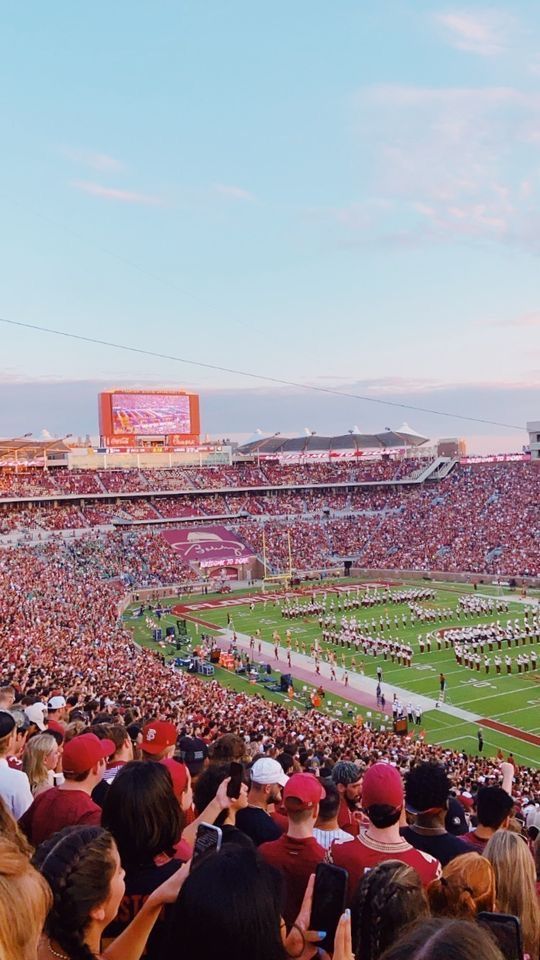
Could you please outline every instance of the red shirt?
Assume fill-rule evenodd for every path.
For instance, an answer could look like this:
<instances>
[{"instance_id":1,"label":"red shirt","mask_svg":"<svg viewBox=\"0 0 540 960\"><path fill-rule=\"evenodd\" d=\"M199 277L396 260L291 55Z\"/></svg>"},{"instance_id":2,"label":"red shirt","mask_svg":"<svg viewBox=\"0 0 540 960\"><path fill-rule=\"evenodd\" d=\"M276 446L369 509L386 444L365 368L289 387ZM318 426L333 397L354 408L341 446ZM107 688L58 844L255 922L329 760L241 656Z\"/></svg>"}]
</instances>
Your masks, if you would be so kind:
<instances>
[{"instance_id":1,"label":"red shirt","mask_svg":"<svg viewBox=\"0 0 540 960\"><path fill-rule=\"evenodd\" d=\"M360 829L360 823L361 811L351 811L347 803L344 798L341 798L337 816L338 826L352 836L357 836Z\"/></svg>"},{"instance_id":2,"label":"red shirt","mask_svg":"<svg viewBox=\"0 0 540 960\"><path fill-rule=\"evenodd\" d=\"M313 837L297 839L284 834L277 840L264 843L259 847L259 851L267 863L281 870L285 879L285 899L284 918L287 924L291 925L296 919L300 910L308 881L311 874L315 871L317 864L325 860L325 851Z\"/></svg>"},{"instance_id":3,"label":"red shirt","mask_svg":"<svg viewBox=\"0 0 540 960\"><path fill-rule=\"evenodd\" d=\"M53 834L67 826L82 825L101 825L101 809L91 798L87 793L81 790L63 790L57 787L53 787L37 795L29 808L20 819L19 824L32 845L36 847Z\"/></svg>"},{"instance_id":4,"label":"red shirt","mask_svg":"<svg viewBox=\"0 0 540 960\"><path fill-rule=\"evenodd\" d=\"M367 829L362 827L359 836L349 841L334 841L327 855L327 861L345 869L349 872L348 901L349 904L365 871L371 869L386 860L399 860L414 868L419 874L424 886L441 875L442 871L440 862L430 855L413 847L403 838L394 843L383 843L370 839L367 835Z\"/></svg>"},{"instance_id":5,"label":"red shirt","mask_svg":"<svg viewBox=\"0 0 540 960\"><path fill-rule=\"evenodd\" d=\"M476 848L480 853L482 853L488 841L487 839L482 839L476 835L475 831L472 831L461 836L461 839L465 841Z\"/></svg>"}]
</instances>

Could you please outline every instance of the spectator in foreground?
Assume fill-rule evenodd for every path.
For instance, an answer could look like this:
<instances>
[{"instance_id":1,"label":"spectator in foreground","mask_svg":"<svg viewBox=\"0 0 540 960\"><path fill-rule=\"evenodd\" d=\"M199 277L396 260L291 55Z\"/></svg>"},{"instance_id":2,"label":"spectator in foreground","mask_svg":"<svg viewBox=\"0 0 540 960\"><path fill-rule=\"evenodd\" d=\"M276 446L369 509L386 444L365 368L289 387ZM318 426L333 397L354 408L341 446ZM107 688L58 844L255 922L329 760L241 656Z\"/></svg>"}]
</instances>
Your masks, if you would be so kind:
<instances>
[{"instance_id":1,"label":"spectator in foreground","mask_svg":"<svg viewBox=\"0 0 540 960\"><path fill-rule=\"evenodd\" d=\"M356 960L378 960L382 952L398 939L402 930L409 925L429 917L429 909L425 891L418 873L412 868L398 860L387 860L365 874L358 887L351 908L354 952Z\"/></svg>"},{"instance_id":2,"label":"spectator in foreground","mask_svg":"<svg viewBox=\"0 0 540 960\"><path fill-rule=\"evenodd\" d=\"M536 874L534 861L526 843L520 835L507 830L498 830L485 846L484 855L492 864L496 880L498 911L519 917L521 925L525 953L533 959L540 955L540 908L536 888Z\"/></svg>"},{"instance_id":3,"label":"spectator in foreground","mask_svg":"<svg viewBox=\"0 0 540 960\"><path fill-rule=\"evenodd\" d=\"M173 757L176 748L177 732L176 726L173 722L156 720L145 725L142 731L142 741L141 745L142 753L142 758L146 760L159 760Z\"/></svg>"},{"instance_id":4,"label":"spectator in foreground","mask_svg":"<svg viewBox=\"0 0 540 960\"><path fill-rule=\"evenodd\" d=\"M313 835L314 824L318 816L320 800L324 798L325 792L320 780L310 773L297 773L290 777L283 791L283 801L288 817L288 831L276 840L260 845L260 853L264 860L281 871L285 881L284 917L287 924L291 926L300 910L310 876L315 871L317 864L325 860L325 849L318 844Z\"/></svg>"},{"instance_id":5,"label":"spectator in foreground","mask_svg":"<svg viewBox=\"0 0 540 960\"><path fill-rule=\"evenodd\" d=\"M37 954L38 945L47 913L51 907L52 897L47 884L37 871L30 864L28 858L16 843L1 837L0 842L0 956L6 960L34 960Z\"/></svg>"},{"instance_id":6,"label":"spectator in foreground","mask_svg":"<svg viewBox=\"0 0 540 960\"><path fill-rule=\"evenodd\" d=\"M443 766L437 762L424 762L412 767L405 777L406 811L414 816L414 823L402 829L401 834L412 846L429 854L438 859L443 867L455 857L472 851L472 847L459 837L446 831L445 823L448 807L451 784Z\"/></svg>"},{"instance_id":7,"label":"spectator in foreground","mask_svg":"<svg viewBox=\"0 0 540 960\"><path fill-rule=\"evenodd\" d=\"M116 916L125 891L124 873L116 845L111 835L101 827L83 827L65 829L51 837L36 850L34 862L50 886L53 896L53 905L45 924L45 935L40 946L37 960L54 960L59 957L69 960L95 960L98 956L110 960L139 960L164 904L175 902L188 868L178 871L164 884L153 892L142 905L136 917L117 939L102 951L102 936L107 926Z\"/></svg>"},{"instance_id":8,"label":"spectator in foreground","mask_svg":"<svg viewBox=\"0 0 540 960\"><path fill-rule=\"evenodd\" d=\"M350 839L350 835L338 826L338 813L341 800L339 792L332 779L328 778L321 781L325 791L325 796L319 802L319 814L313 832L314 838L327 851L335 840L345 841Z\"/></svg>"},{"instance_id":9,"label":"spectator in foreground","mask_svg":"<svg viewBox=\"0 0 540 960\"><path fill-rule=\"evenodd\" d=\"M431 883L427 891L431 911L434 916L444 916L474 920L479 912L493 912L496 904L495 874L492 865L480 854L473 852L455 858L444 867L442 876Z\"/></svg>"},{"instance_id":10,"label":"spectator in foreground","mask_svg":"<svg viewBox=\"0 0 540 960\"><path fill-rule=\"evenodd\" d=\"M0 796L0 839L9 841L15 845L21 853L30 858L32 852L32 848L24 834L11 814Z\"/></svg>"},{"instance_id":11,"label":"spectator in foreground","mask_svg":"<svg viewBox=\"0 0 540 960\"><path fill-rule=\"evenodd\" d=\"M218 816L214 822L222 831L222 843L235 843L252 845L250 838L236 826L236 817L240 811L246 809L248 801L248 789L246 783L241 783L238 798L228 798L228 805ZM220 764L211 762L209 766L198 778L193 795L195 812L197 816L202 815L204 811L213 800L221 783L229 777L230 764Z\"/></svg>"},{"instance_id":12,"label":"spectator in foreground","mask_svg":"<svg viewBox=\"0 0 540 960\"><path fill-rule=\"evenodd\" d=\"M32 804L32 795L28 779L23 771L14 769L9 766L7 758L12 755L15 748L17 733L16 721L12 715L6 711L0 711L0 796L4 801L11 814L18 820Z\"/></svg>"},{"instance_id":13,"label":"spectator in foreground","mask_svg":"<svg viewBox=\"0 0 540 960\"><path fill-rule=\"evenodd\" d=\"M396 943L385 951L379 960L505 960L491 935L482 927L469 921L434 918L414 925L406 931Z\"/></svg>"},{"instance_id":14,"label":"spectator in foreground","mask_svg":"<svg viewBox=\"0 0 540 960\"><path fill-rule=\"evenodd\" d=\"M275 804L280 804L282 791L289 779L278 762L270 757L261 757L255 761L250 770L250 787L248 795L248 806L244 809L239 811L236 818L236 826L252 839L256 846L278 839L282 832L280 828L271 818L268 808Z\"/></svg>"},{"instance_id":15,"label":"spectator in foreground","mask_svg":"<svg viewBox=\"0 0 540 960\"><path fill-rule=\"evenodd\" d=\"M125 873L125 889L118 914L106 932L106 937L117 937L137 915L144 901L185 862L191 858L191 846L181 841L182 816L167 769L160 763L144 761L133 761L124 766L108 788L103 807L103 824L110 832L115 841ZM147 949L148 958L156 958L167 949L163 940L164 926L161 922L150 936Z\"/></svg>"},{"instance_id":16,"label":"spectator in foreground","mask_svg":"<svg viewBox=\"0 0 540 960\"><path fill-rule=\"evenodd\" d=\"M480 787L476 799L476 812L478 823L476 827L462 838L480 852L483 852L487 843L497 830L507 829L511 818L514 805L514 801L507 791L499 786Z\"/></svg>"},{"instance_id":17,"label":"spectator in foreground","mask_svg":"<svg viewBox=\"0 0 540 960\"><path fill-rule=\"evenodd\" d=\"M65 827L80 824L88 824L99 825L101 821L101 809L91 798L92 792L104 775L106 767L106 758L114 754L115 744L107 739L99 740L92 732L77 736L65 745L63 755L63 768L65 783L37 795L31 806L20 820L20 825L32 845L36 847L53 834Z\"/></svg>"},{"instance_id":18,"label":"spectator in foreground","mask_svg":"<svg viewBox=\"0 0 540 960\"><path fill-rule=\"evenodd\" d=\"M314 877L310 879L300 911L289 934L281 915L282 881L279 872L266 863L256 851L229 844L218 853L202 859L192 870L183 887L173 912L170 939L172 944L178 944L177 954L168 954L182 960L230 960L245 960L285 960L289 957L299 960L309 960L317 955L316 944L322 938L317 932L308 930ZM334 954L335 960L351 960L352 955L342 951ZM194 922L194 918L200 918L200 922Z\"/></svg>"},{"instance_id":19,"label":"spectator in foreground","mask_svg":"<svg viewBox=\"0 0 540 960\"><path fill-rule=\"evenodd\" d=\"M417 870L425 886L441 874L440 861L430 855L411 846L400 834L399 824L403 809L404 793L401 776L394 766L379 761L369 767L363 776L362 791L363 810L369 821L367 827L362 827L358 836L346 842L334 842L327 854L329 861L346 869L349 873L348 896L350 902L365 871L373 869L377 864L390 859L403 861Z\"/></svg>"},{"instance_id":20,"label":"spectator in foreground","mask_svg":"<svg viewBox=\"0 0 540 960\"><path fill-rule=\"evenodd\" d=\"M55 773L58 767L61 752L54 736L48 732L34 736L26 745L23 756L23 769L29 780L31 792L34 797L45 790L64 781L64 776L60 772Z\"/></svg>"},{"instance_id":21,"label":"spectator in foreground","mask_svg":"<svg viewBox=\"0 0 540 960\"><path fill-rule=\"evenodd\" d=\"M332 770L332 779L340 795L340 804L337 818L339 827L353 836L357 836L359 832L361 816L362 770L358 765L350 761L337 761Z\"/></svg>"}]
</instances>

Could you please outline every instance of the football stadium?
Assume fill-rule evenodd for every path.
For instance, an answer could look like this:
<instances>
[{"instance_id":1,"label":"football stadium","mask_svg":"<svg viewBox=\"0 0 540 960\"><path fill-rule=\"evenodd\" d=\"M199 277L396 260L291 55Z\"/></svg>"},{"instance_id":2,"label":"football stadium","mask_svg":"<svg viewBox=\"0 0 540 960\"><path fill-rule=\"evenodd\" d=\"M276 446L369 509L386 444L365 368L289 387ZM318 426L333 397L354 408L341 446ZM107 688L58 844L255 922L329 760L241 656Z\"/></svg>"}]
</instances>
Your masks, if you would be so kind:
<instances>
[{"instance_id":1,"label":"football stadium","mask_svg":"<svg viewBox=\"0 0 540 960\"><path fill-rule=\"evenodd\" d=\"M540 20L534 4L456 7L439 3L307 3L38 4L5 4L0 35L3 105L0 414L0 960L540 960L540 374L538 285Z\"/></svg>"},{"instance_id":2,"label":"football stadium","mask_svg":"<svg viewBox=\"0 0 540 960\"><path fill-rule=\"evenodd\" d=\"M433 747L491 758L510 753L517 762L537 768L540 760L539 682L540 626L540 575L534 510L540 491L540 472L529 454L471 464L466 457L422 454L426 439L405 427L402 432L294 440L258 439L239 448L224 465L130 468L104 468L36 465L54 456L83 463L94 456L72 456L65 444L5 442L1 473L0 531L8 550L33 541L36 563L43 549L67 556L93 578L114 585L124 612L119 625L138 646L159 655L168 669L209 678L248 696L261 696L289 708L318 713L372 734L387 733ZM138 411L142 442L160 404L157 395L128 394L123 406ZM185 402L169 433L192 435ZM159 448L154 457L188 458Z\"/></svg>"}]
</instances>

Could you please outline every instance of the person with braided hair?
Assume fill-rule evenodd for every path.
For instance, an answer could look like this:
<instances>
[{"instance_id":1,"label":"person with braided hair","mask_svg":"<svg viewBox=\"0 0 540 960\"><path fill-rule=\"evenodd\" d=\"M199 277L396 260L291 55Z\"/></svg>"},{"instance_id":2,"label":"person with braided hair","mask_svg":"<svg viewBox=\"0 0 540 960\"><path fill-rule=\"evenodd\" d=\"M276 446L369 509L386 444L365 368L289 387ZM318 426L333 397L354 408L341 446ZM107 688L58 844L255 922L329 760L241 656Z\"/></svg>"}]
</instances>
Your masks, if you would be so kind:
<instances>
[{"instance_id":1,"label":"person with braided hair","mask_svg":"<svg viewBox=\"0 0 540 960\"><path fill-rule=\"evenodd\" d=\"M52 899L47 883L30 864L28 858L18 843L4 837L0 837L0 957L4 960L34 960L46 915L50 907Z\"/></svg>"},{"instance_id":2,"label":"person with braided hair","mask_svg":"<svg viewBox=\"0 0 540 960\"><path fill-rule=\"evenodd\" d=\"M413 868L398 860L386 860L365 874L358 887L352 902L351 911L354 953L356 960L378 960L382 952L397 939L402 929L414 922L425 919L429 916L429 908L427 898L419 875Z\"/></svg>"},{"instance_id":3,"label":"person with braided hair","mask_svg":"<svg viewBox=\"0 0 540 960\"><path fill-rule=\"evenodd\" d=\"M434 916L445 916L473 920L481 911L494 912L496 905L496 886L494 869L486 858L474 851L454 858L444 868L441 877L432 881L427 888L427 893L431 911Z\"/></svg>"},{"instance_id":4,"label":"person with braided hair","mask_svg":"<svg viewBox=\"0 0 540 960\"><path fill-rule=\"evenodd\" d=\"M139 960L145 948L149 936L165 904L175 902L189 869L187 864L176 872L149 896L134 919L122 933L102 951L102 939L104 930L116 916L125 891L124 873L115 841L109 832L99 826L77 826L65 828L42 843L36 852L33 861L52 891L53 902L45 923L45 934L39 946L38 960Z\"/></svg>"}]
</instances>

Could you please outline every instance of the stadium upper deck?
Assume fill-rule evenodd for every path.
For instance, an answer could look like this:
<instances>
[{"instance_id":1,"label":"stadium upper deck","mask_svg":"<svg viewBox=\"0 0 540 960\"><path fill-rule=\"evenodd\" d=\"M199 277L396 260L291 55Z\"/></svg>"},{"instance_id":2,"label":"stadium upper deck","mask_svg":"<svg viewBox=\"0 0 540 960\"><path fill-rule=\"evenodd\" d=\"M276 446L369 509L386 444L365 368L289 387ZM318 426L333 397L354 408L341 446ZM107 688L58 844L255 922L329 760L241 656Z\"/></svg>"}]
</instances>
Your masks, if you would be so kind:
<instances>
[{"instance_id":1,"label":"stadium upper deck","mask_svg":"<svg viewBox=\"0 0 540 960\"><path fill-rule=\"evenodd\" d=\"M4 502L0 504L0 534L82 529L113 524L140 530L180 523L218 520L232 523L260 556L264 526L268 564L275 572L289 568L287 529L291 532L292 562L296 570L331 568L345 558L364 568L449 571L523 577L540 577L540 526L536 507L540 494L540 471L534 462L496 463L472 467L458 465L440 481L435 470L428 481L420 463L410 460L371 465L250 466L210 468L202 470L81 472L6 474L0 478Z\"/></svg>"}]
</instances>

